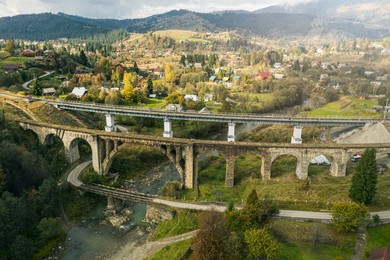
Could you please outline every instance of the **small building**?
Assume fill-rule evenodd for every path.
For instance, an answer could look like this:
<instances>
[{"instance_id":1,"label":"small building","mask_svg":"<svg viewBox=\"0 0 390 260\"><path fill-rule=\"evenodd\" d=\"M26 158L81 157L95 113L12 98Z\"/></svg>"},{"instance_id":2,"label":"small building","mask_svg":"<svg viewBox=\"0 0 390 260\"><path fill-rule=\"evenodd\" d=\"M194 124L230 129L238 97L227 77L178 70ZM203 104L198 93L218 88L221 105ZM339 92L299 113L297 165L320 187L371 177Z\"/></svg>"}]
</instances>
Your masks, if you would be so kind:
<instances>
[{"instance_id":1,"label":"small building","mask_svg":"<svg viewBox=\"0 0 390 260\"><path fill-rule=\"evenodd\" d=\"M211 114L211 112L205 107L203 108L198 112L201 114Z\"/></svg>"},{"instance_id":2,"label":"small building","mask_svg":"<svg viewBox=\"0 0 390 260\"><path fill-rule=\"evenodd\" d=\"M168 104L166 108L166 111L173 112L181 112L183 111L183 107L179 104Z\"/></svg>"},{"instance_id":3,"label":"small building","mask_svg":"<svg viewBox=\"0 0 390 260\"><path fill-rule=\"evenodd\" d=\"M184 97L185 100L189 100L187 99L194 101L194 102L198 102L198 96L196 95L186 94Z\"/></svg>"},{"instance_id":4,"label":"small building","mask_svg":"<svg viewBox=\"0 0 390 260\"><path fill-rule=\"evenodd\" d=\"M256 76L256 80L264 80L268 79L271 75L269 72L261 72Z\"/></svg>"},{"instance_id":5,"label":"small building","mask_svg":"<svg viewBox=\"0 0 390 260\"><path fill-rule=\"evenodd\" d=\"M80 98L85 95L88 91L85 87L76 87L72 90L71 94L75 95L76 97Z\"/></svg>"},{"instance_id":6,"label":"small building","mask_svg":"<svg viewBox=\"0 0 390 260\"><path fill-rule=\"evenodd\" d=\"M228 77L223 77L222 81L225 82L227 82L231 79Z\"/></svg>"},{"instance_id":7,"label":"small building","mask_svg":"<svg viewBox=\"0 0 390 260\"><path fill-rule=\"evenodd\" d=\"M358 95L357 93L357 98L360 100L366 100L367 99L369 95L366 93L359 93Z\"/></svg>"},{"instance_id":8,"label":"small building","mask_svg":"<svg viewBox=\"0 0 390 260\"><path fill-rule=\"evenodd\" d=\"M43 93L43 95L52 95L56 93L56 92L55 88L51 87L52 88L44 88L42 89Z\"/></svg>"},{"instance_id":9,"label":"small building","mask_svg":"<svg viewBox=\"0 0 390 260\"><path fill-rule=\"evenodd\" d=\"M149 98L157 98L157 94L149 94Z\"/></svg>"},{"instance_id":10,"label":"small building","mask_svg":"<svg viewBox=\"0 0 390 260\"><path fill-rule=\"evenodd\" d=\"M278 79L276 80L281 79L285 78L285 75L284 74L276 73L273 75L274 79Z\"/></svg>"},{"instance_id":11,"label":"small building","mask_svg":"<svg viewBox=\"0 0 390 260\"><path fill-rule=\"evenodd\" d=\"M205 94L204 98L202 99L206 102L209 102L213 100L214 99L214 95L212 94Z\"/></svg>"},{"instance_id":12,"label":"small building","mask_svg":"<svg viewBox=\"0 0 390 260\"><path fill-rule=\"evenodd\" d=\"M194 66L196 68L202 68L202 63L195 63Z\"/></svg>"},{"instance_id":13,"label":"small building","mask_svg":"<svg viewBox=\"0 0 390 260\"><path fill-rule=\"evenodd\" d=\"M36 55L35 54L32 50L25 50L23 51L22 51L21 55L24 56L28 57L32 57Z\"/></svg>"},{"instance_id":14,"label":"small building","mask_svg":"<svg viewBox=\"0 0 390 260\"><path fill-rule=\"evenodd\" d=\"M75 69L75 74L81 74L92 73L93 71L93 69L83 66L77 66Z\"/></svg>"},{"instance_id":15,"label":"small building","mask_svg":"<svg viewBox=\"0 0 390 260\"><path fill-rule=\"evenodd\" d=\"M21 67L19 66L21 65L15 64L6 64L8 65L4 65L3 68L5 72L11 73L18 72Z\"/></svg>"},{"instance_id":16,"label":"small building","mask_svg":"<svg viewBox=\"0 0 390 260\"><path fill-rule=\"evenodd\" d=\"M210 82L215 82L215 81L217 77L215 76L211 76L209 79Z\"/></svg>"}]
</instances>

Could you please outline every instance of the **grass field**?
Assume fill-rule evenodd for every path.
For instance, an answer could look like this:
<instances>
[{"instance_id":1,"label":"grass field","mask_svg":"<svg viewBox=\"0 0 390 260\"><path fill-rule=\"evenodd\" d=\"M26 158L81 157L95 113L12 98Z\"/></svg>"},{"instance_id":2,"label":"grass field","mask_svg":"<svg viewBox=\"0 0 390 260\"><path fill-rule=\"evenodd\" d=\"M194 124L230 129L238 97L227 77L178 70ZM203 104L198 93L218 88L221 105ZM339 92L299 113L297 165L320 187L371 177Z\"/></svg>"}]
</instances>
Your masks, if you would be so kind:
<instances>
[{"instance_id":1,"label":"grass field","mask_svg":"<svg viewBox=\"0 0 390 260\"><path fill-rule=\"evenodd\" d=\"M303 223L286 220L276 220L271 223L269 228L272 235L278 240L280 247L276 259L329 259L329 260L338 258L341 259L350 259L352 254L355 240L355 234L344 234L334 231L330 225L318 223L308 222Z\"/></svg>"},{"instance_id":2,"label":"grass field","mask_svg":"<svg viewBox=\"0 0 390 260\"><path fill-rule=\"evenodd\" d=\"M386 224L386 225L377 226L377 227L368 228L368 237L365 249L365 254L366 258L364 259L367 259L368 254L374 249L379 248L386 247L390 248L390 224Z\"/></svg>"},{"instance_id":3,"label":"grass field","mask_svg":"<svg viewBox=\"0 0 390 260\"><path fill-rule=\"evenodd\" d=\"M157 240L169 237L171 237L186 233L198 229L198 217L199 213L197 212L185 210L178 210L173 220L161 222L153 234L153 240Z\"/></svg>"},{"instance_id":4,"label":"grass field","mask_svg":"<svg viewBox=\"0 0 390 260\"><path fill-rule=\"evenodd\" d=\"M149 258L148 259L148 260L152 260L175 259L181 259L181 258L190 246L192 242L192 239L188 239L190 240L185 240L171 245L164 248Z\"/></svg>"},{"instance_id":5,"label":"grass field","mask_svg":"<svg viewBox=\"0 0 390 260\"><path fill-rule=\"evenodd\" d=\"M193 200L225 202L233 201L239 203L243 202L252 189L255 189L261 198L272 201L281 208L286 209L309 210L329 210L334 202L345 201L350 201L348 196L352 174L356 165L350 162L347 167L348 176L336 178L329 175L330 167L324 166L310 165L309 170L310 183L306 180L298 180L295 174L295 170L296 160L292 160L287 157L275 161L271 170L272 174L271 180L266 181L260 180L260 160L249 154L240 159L236 160L235 173L235 179L236 187L228 188L224 187L225 175L225 161L221 158L215 158L202 170L202 162L199 163L199 195L197 190L187 190L183 192L182 198L186 200ZM387 172L379 176L377 188L377 194L373 203L369 208L373 210L389 209L390 207L390 173L388 169Z\"/></svg>"},{"instance_id":6,"label":"grass field","mask_svg":"<svg viewBox=\"0 0 390 260\"><path fill-rule=\"evenodd\" d=\"M31 57L26 57L18 56L16 57L9 57L2 60L0 60L0 68L4 66L5 65L13 64L17 64L23 66L25 65L25 61L29 60L33 60L35 58Z\"/></svg>"},{"instance_id":7,"label":"grass field","mask_svg":"<svg viewBox=\"0 0 390 260\"><path fill-rule=\"evenodd\" d=\"M59 87L62 83L62 81L56 79L56 77L60 75L59 73L52 73L52 74L46 77L39 79L39 84L44 88L54 87L55 88Z\"/></svg>"},{"instance_id":8,"label":"grass field","mask_svg":"<svg viewBox=\"0 0 390 260\"><path fill-rule=\"evenodd\" d=\"M325 117L329 116L346 117L364 117L377 118L381 116L381 114L372 112L366 112L366 109L372 109L373 105L378 105L378 101L374 99L360 100L354 97L350 96L341 97L339 101L332 102L325 105L324 106L305 113L305 115L310 116L314 116Z\"/></svg>"}]
</instances>

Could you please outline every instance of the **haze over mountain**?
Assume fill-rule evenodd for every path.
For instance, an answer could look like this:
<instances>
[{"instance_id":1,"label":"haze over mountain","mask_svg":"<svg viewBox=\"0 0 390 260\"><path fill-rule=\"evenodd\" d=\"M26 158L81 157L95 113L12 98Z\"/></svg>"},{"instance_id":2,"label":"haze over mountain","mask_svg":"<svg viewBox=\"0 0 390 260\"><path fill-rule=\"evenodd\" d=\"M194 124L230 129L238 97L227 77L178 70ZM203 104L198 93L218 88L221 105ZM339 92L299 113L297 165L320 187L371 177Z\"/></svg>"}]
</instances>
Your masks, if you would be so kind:
<instances>
[{"instance_id":1,"label":"haze over mountain","mask_svg":"<svg viewBox=\"0 0 390 260\"><path fill-rule=\"evenodd\" d=\"M177 10L144 18L119 20L115 19L94 19L60 13L56 14L47 13L28 15L20 15L0 18L0 38L18 38L36 40L44 40L60 38L81 38L110 31L116 29L125 29L131 32L144 33L150 31L169 29L182 29L213 32L215 31L236 30L249 32L269 38L310 37L327 37L350 38L356 37L369 38L378 38L390 35L389 27L390 23L390 3L386 0L376 0L372 1L364 0L321 0L313 2L300 4L292 6L288 5L273 6L252 12L243 10L231 11L223 11L208 13L201 13L184 10Z\"/></svg>"}]
</instances>

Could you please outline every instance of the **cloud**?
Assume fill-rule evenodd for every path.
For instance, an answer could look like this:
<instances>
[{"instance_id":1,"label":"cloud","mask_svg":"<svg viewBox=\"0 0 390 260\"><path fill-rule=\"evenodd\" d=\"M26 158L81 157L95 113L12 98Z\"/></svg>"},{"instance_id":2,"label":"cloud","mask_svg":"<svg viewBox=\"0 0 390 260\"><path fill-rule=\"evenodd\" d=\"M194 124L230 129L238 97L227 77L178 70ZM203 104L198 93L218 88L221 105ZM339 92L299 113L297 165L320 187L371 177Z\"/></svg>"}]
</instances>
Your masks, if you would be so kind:
<instances>
[{"instance_id":1,"label":"cloud","mask_svg":"<svg viewBox=\"0 0 390 260\"><path fill-rule=\"evenodd\" d=\"M233 0L190 0L186 1L170 0L118 0L114 1L106 0L69 0L65 1L61 0L0 0L0 16L12 16L20 14L50 12L56 13L60 12L94 18L114 18L118 19L135 18L140 18L169 11L176 9L186 9L199 12L208 12L226 10L246 10L251 11L277 4L293 4L312 1L314 0L265 0L261 1L253 0L245 0L241 1Z\"/></svg>"}]
</instances>

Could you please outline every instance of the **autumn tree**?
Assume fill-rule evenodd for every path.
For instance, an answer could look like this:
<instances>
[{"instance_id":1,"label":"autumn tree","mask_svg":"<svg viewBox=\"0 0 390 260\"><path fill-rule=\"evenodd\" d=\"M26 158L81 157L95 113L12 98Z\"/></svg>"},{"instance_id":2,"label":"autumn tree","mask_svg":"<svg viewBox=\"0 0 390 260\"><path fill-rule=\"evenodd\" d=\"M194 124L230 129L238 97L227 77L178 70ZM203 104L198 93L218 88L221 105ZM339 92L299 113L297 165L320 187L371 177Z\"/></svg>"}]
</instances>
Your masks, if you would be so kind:
<instances>
[{"instance_id":1,"label":"autumn tree","mask_svg":"<svg viewBox=\"0 0 390 260\"><path fill-rule=\"evenodd\" d=\"M123 96L125 100L131 102L133 98L134 91L134 87L136 86L137 81L137 77L135 73L131 73L125 72L123 78L124 87L124 91Z\"/></svg>"},{"instance_id":2,"label":"autumn tree","mask_svg":"<svg viewBox=\"0 0 390 260\"><path fill-rule=\"evenodd\" d=\"M6 43L5 48L4 46L4 50L8 52L12 55L14 55L15 44L13 40L8 40Z\"/></svg>"},{"instance_id":3,"label":"autumn tree","mask_svg":"<svg viewBox=\"0 0 390 260\"><path fill-rule=\"evenodd\" d=\"M191 246L194 252L194 258L197 259L213 260L218 259L227 259L227 251L223 243L229 238L229 232L226 226L226 221L222 213L214 211L206 211L201 213L199 220L199 230L196 235L193 242L192 246Z\"/></svg>"},{"instance_id":4,"label":"autumn tree","mask_svg":"<svg viewBox=\"0 0 390 260\"><path fill-rule=\"evenodd\" d=\"M175 80L175 73L172 66L170 64L166 64L165 67L165 79L167 83L173 84Z\"/></svg>"},{"instance_id":5,"label":"autumn tree","mask_svg":"<svg viewBox=\"0 0 390 260\"><path fill-rule=\"evenodd\" d=\"M355 202L341 202L336 204L332 208L332 222L336 229L340 231L351 232L355 231L360 223L365 220L368 219L369 215L367 208L363 205L359 204Z\"/></svg>"},{"instance_id":6,"label":"autumn tree","mask_svg":"<svg viewBox=\"0 0 390 260\"><path fill-rule=\"evenodd\" d=\"M376 187L378 180L377 168L376 161L376 153L375 149L366 149L356 168L356 171L353 176L351 186L349 192L349 197L354 201L358 203L362 203L366 205L372 202L376 193Z\"/></svg>"},{"instance_id":7,"label":"autumn tree","mask_svg":"<svg viewBox=\"0 0 390 260\"><path fill-rule=\"evenodd\" d=\"M278 244L272 237L268 232L266 228L262 228L260 229L250 229L245 231L244 236L244 241L248 247L249 255L250 259L271 259L275 257L278 249Z\"/></svg>"}]
</instances>

